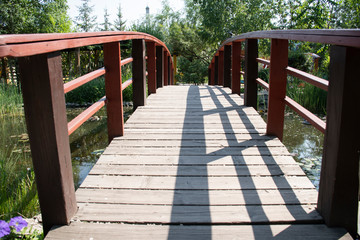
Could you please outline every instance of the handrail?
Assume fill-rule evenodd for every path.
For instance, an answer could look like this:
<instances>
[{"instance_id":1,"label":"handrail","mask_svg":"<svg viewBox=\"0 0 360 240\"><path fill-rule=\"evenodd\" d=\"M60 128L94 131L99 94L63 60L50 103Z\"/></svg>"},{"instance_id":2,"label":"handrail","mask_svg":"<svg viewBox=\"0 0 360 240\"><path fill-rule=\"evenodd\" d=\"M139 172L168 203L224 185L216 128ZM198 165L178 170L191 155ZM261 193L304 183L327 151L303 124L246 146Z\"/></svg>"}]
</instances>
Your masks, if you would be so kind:
<instances>
[{"instance_id":1,"label":"handrail","mask_svg":"<svg viewBox=\"0 0 360 240\"><path fill-rule=\"evenodd\" d=\"M149 93L156 93L156 89L163 86L165 79L163 75L156 75L156 71L160 72L167 66L168 77L166 84L173 84L173 64L170 52L164 43L155 37L148 34L137 32L95 32L97 33L38 34L0 35L0 57L17 57L20 69L25 113L30 142L32 157L37 184L40 206L43 218L44 235L55 225L67 225L77 210L72 169L69 136L83 123L106 104L108 132L109 141L124 134L124 124L122 91L131 84L133 85L133 107L144 106L146 101L147 82L149 85ZM103 44L104 67L84 75L67 83L63 83L61 51L68 49L82 47L97 44ZM65 94L74 89L104 74L105 74L105 90L107 94L68 123L66 117ZM121 41L132 40L132 57L121 60ZM121 66L132 62L132 78L122 83ZM150 76L146 82L146 75Z\"/></svg>"},{"instance_id":2,"label":"handrail","mask_svg":"<svg viewBox=\"0 0 360 240\"><path fill-rule=\"evenodd\" d=\"M340 226L346 228L354 238L357 233L357 225L359 173L359 157L360 147L358 138L360 130L354 107L360 106L360 99L357 92L360 87L358 68L360 64L360 29L350 29L348 30L284 30L260 31L242 34L228 39L222 43L214 54L209 69L209 84L217 84L231 87L233 93L240 94L240 76L238 72L241 65L241 47L245 44L244 95L244 102L246 106L257 107L257 83L269 91L268 103L267 128L266 133L277 136L282 140L285 104L287 105L324 134L324 147L317 208L328 226ZM330 44L330 64L329 81L292 67L288 66L288 46L289 40L327 44ZM287 75L298 78L328 92L327 97L327 114L325 122L286 95ZM271 39L271 44L270 60L258 58L258 39ZM270 67L269 84L258 77L258 62ZM226 73L218 70L230 64L235 72ZM222 82L223 79L231 79L231 83L227 82ZM225 51L228 51L227 58L223 57ZM225 76L218 76L220 72Z\"/></svg>"}]
</instances>

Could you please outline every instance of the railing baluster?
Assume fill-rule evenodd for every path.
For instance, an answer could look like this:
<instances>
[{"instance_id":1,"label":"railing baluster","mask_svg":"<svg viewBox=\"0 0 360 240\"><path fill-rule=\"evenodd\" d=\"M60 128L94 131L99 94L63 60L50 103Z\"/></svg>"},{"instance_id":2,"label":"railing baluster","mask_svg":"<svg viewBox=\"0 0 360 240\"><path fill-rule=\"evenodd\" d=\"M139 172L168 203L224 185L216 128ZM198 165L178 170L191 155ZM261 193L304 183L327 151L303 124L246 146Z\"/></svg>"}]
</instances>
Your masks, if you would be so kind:
<instances>
[{"instance_id":1,"label":"railing baluster","mask_svg":"<svg viewBox=\"0 0 360 240\"><path fill-rule=\"evenodd\" d=\"M358 200L359 178L359 164L360 144L359 137L360 133L359 120L356 114L360 104L359 91L360 85L358 69L360 64L360 49L356 48L336 46L332 46L330 53L330 76L327 101L327 116L321 174L319 190L318 209L328 226L339 226L344 227L355 237L357 230Z\"/></svg>"},{"instance_id":2,"label":"railing baluster","mask_svg":"<svg viewBox=\"0 0 360 240\"><path fill-rule=\"evenodd\" d=\"M267 129L267 134L277 136L281 141L283 137L284 116L285 106L284 100L286 93L286 89L287 75L286 68L288 64L288 40L272 39L271 42L270 70L269 87Z\"/></svg>"},{"instance_id":3,"label":"railing baluster","mask_svg":"<svg viewBox=\"0 0 360 240\"><path fill-rule=\"evenodd\" d=\"M169 69L168 67L169 63L167 53L167 52L164 48L164 54L163 52L164 60L164 66L163 64L164 72L164 86L167 86L168 85L169 75L169 71L168 73Z\"/></svg>"},{"instance_id":4,"label":"railing baluster","mask_svg":"<svg viewBox=\"0 0 360 240\"><path fill-rule=\"evenodd\" d=\"M215 62L211 63L211 72L210 85L215 85L215 63L213 63Z\"/></svg>"},{"instance_id":5,"label":"railing baluster","mask_svg":"<svg viewBox=\"0 0 360 240\"><path fill-rule=\"evenodd\" d=\"M232 83L231 82L232 93L240 95L241 94L240 90L241 86L241 77L240 73L241 69L241 42L233 42L232 49L232 77L231 79Z\"/></svg>"},{"instance_id":6,"label":"railing baluster","mask_svg":"<svg viewBox=\"0 0 360 240\"><path fill-rule=\"evenodd\" d=\"M156 77L156 53L155 42L148 42L146 44L147 58L147 62L148 82L148 93L149 95L155 93L156 93L156 84L157 86Z\"/></svg>"},{"instance_id":7,"label":"railing baluster","mask_svg":"<svg viewBox=\"0 0 360 240\"><path fill-rule=\"evenodd\" d=\"M232 46L230 45L225 45L224 48L224 78L224 87L228 87L231 88L231 58Z\"/></svg>"},{"instance_id":8,"label":"railing baluster","mask_svg":"<svg viewBox=\"0 0 360 240\"><path fill-rule=\"evenodd\" d=\"M124 132L124 126L122 94L121 61L120 42L113 42L104 44L104 63L106 71L105 76L105 86L107 102L107 113L108 135L109 143L114 137L123 136Z\"/></svg>"},{"instance_id":9,"label":"railing baluster","mask_svg":"<svg viewBox=\"0 0 360 240\"><path fill-rule=\"evenodd\" d=\"M219 50L221 51L219 51L218 66L218 85L223 86L224 84L224 51Z\"/></svg>"},{"instance_id":10,"label":"railing baluster","mask_svg":"<svg viewBox=\"0 0 360 240\"><path fill-rule=\"evenodd\" d=\"M214 81L214 85L219 85L219 70L218 72L219 68L219 56L215 56L214 67L215 65L215 70L214 72L215 76Z\"/></svg>"},{"instance_id":11,"label":"railing baluster","mask_svg":"<svg viewBox=\"0 0 360 240\"><path fill-rule=\"evenodd\" d=\"M146 102L146 73L145 50L145 41L142 39L134 39L136 40L132 40L132 50L133 64L132 68L133 90L133 105L135 111L138 106L145 106Z\"/></svg>"},{"instance_id":12,"label":"railing baluster","mask_svg":"<svg viewBox=\"0 0 360 240\"><path fill-rule=\"evenodd\" d=\"M172 85L171 76L171 61L170 56L168 52L166 52L168 65L168 85Z\"/></svg>"},{"instance_id":13,"label":"railing baluster","mask_svg":"<svg viewBox=\"0 0 360 240\"><path fill-rule=\"evenodd\" d=\"M256 79L258 76L258 62L257 64L256 59L258 56L258 46L257 39L246 39L245 48L245 61L244 94L244 103L246 106L250 106L256 109L257 109L257 86Z\"/></svg>"},{"instance_id":14,"label":"railing baluster","mask_svg":"<svg viewBox=\"0 0 360 240\"><path fill-rule=\"evenodd\" d=\"M20 58L19 62L22 81L22 89L25 113L35 174L45 236L53 225L61 225L68 224L71 218L77 210L71 160L64 93L61 61L61 57L59 52L52 53Z\"/></svg>"},{"instance_id":15,"label":"railing baluster","mask_svg":"<svg viewBox=\"0 0 360 240\"><path fill-rule=\"evenodd\" d=\"M161 46L156 46L156 68L157 84L157 88L160 88L164 86L164 56L163 47Z\"/></svg>"}]
</instances>

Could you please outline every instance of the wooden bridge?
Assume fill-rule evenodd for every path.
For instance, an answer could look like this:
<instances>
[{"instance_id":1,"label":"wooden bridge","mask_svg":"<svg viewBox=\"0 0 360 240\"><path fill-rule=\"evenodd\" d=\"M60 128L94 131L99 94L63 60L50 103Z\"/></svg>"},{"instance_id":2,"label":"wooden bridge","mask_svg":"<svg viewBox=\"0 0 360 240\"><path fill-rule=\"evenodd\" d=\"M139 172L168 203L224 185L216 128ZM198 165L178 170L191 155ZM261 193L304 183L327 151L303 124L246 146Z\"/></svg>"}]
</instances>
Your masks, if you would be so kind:
<instances>
[{"instance_id":1,"label":"wooden bridge","mask_svg":"<svg viewBox=\"0 0 360 240\"><path fill-rule=\"evenodd\" d=\"M360 106L354 90L359 88L360 81L355 81L356 69L360 62L360 31L301 31L259 32L244 34L225 41L215 54L209 69L209 85L197 86L173 86L173 66L169 51L163 43L150 35L130 32L4 36L0 38L0 56L19 57L25 110L46 239L305 239L350 239L356 235L358 199L359 142L357 138L360 130L350 106ZM281 142L285 104L292 108L326 135L319 194ZM107 104L109 145L78 190L74 191L68 135L105 104ZM288 40L297 40L333 44L331 51L330 82L287 66ZM105 67L63 85L59 50L103 43ZM285 90L287 75L292 75L328 91L327 122L322 121L288 97ZM68 124L66 121L64 93L105 73L106 95ZM269 90L268 120L266 124L256 111L257 83ZM136 110L124 125L122 110L122 90L133 83L134 106ZM271 60L265 60L257 57L257 38L271 38ZM121 61L119 41L133 39L132 57ZM258 63L270 65L270 82L266 83L257 76ZM121 83L121 66L132 62L133 78ZM245 93L240 95L240 74L245 78ZM240 69L243 51L245 69ZM146 99L146 88L150 95ZM246 46L242 52L242 43Z\"/></svg>"}]
</instances>

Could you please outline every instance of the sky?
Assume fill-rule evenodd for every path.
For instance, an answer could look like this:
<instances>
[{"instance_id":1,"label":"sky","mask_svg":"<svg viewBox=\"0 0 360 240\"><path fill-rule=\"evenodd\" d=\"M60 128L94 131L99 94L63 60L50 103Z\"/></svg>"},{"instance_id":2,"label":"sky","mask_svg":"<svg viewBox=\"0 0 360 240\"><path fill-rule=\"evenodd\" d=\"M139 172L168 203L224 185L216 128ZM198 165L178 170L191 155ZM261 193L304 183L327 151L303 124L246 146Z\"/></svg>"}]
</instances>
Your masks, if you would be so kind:
<instances>
[{"instance_id":1,"label":"sky","mask_svg":"<svg viewBox=\"0 0 360 240\"><path fill-rule=\"evenodd\" d=\"M90 5L93 6L93 14L97 16L97 23L99 24L104 22L104 10L106 7L110 16L110 22L113 23L116 18L117 10L119 3L121 4L123 18L126 22L127 27L131 26L132 23L140 19L145 16L146 10L146 6L149 6L150 14L156 14L161 12L162 7L161 0L90 0ZM68 9L69 15L73 21L78 14L78 7L82 4L82 0L68 0L69 11ZM184 0L168 0L169 4L174 11L180 10L184 8Z\"/></svg>"}]
</instances>

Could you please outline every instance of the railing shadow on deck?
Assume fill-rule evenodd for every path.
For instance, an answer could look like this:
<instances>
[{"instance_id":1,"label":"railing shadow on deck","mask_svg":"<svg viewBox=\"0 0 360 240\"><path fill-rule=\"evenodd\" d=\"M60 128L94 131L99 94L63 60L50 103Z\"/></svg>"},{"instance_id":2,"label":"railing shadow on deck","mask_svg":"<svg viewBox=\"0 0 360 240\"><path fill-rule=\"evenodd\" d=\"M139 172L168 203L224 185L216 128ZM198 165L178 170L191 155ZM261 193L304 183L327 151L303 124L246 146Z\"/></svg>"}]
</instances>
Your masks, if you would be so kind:
<instances>
[{"instance_id":1,"label":"railing shadow on deck","mask_svg":"<svg viewBox=\"0 0 360 240\"><path fill-rule=\"evenodd\" d=\"M353 106L360 106L360 100L357 96L357 92L360 87L357 70L360 63L360 30L356 29L346 30L294 30L262 31L247 33L230 38L224 41L215 54L209 67L209 85L221 85L231 88L233 93L240 94L240 76L244 75L244 85L245 89L244 100L246 106L257 107L257 84L269 90L267 130L267 135L276 135L281 141L283 132L284 110L286 105L296 112L325 134L324 149L319 190L319 195L317 209L324 218L326 225L334 227L345 227L354 238L357 234L359 170L359 162L360 142L357 138L360 133L360 128L354 113ZM288 44L289 40L326 44L330 44L330 77L329 81L298 70L288 66ZM286 95L286 84L287 74L307 82L328 92L327 103L327 118L326 123ZM271 52L270 61L258 57L258 39L271 39ZM258 77L258 62L270 66L270 80L268 84ZM245 69L241 72L241 57L245 62ZM244 44L246 50L241 50Z\"/></svg>"}]
</instances>

